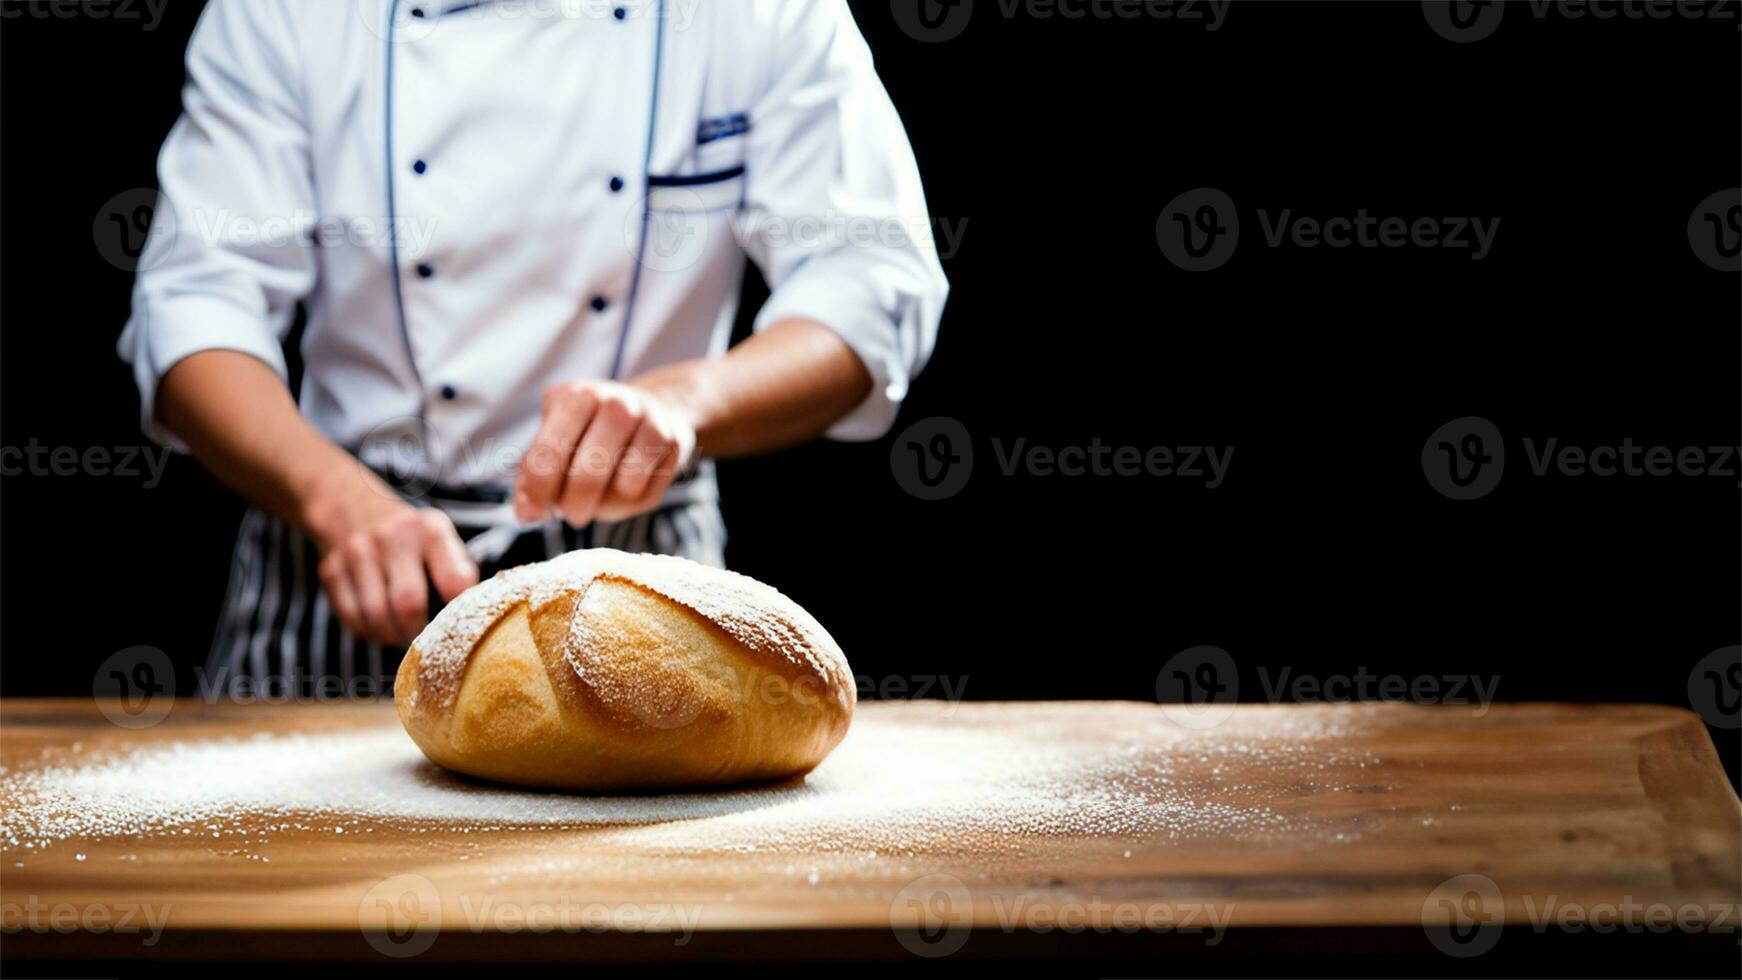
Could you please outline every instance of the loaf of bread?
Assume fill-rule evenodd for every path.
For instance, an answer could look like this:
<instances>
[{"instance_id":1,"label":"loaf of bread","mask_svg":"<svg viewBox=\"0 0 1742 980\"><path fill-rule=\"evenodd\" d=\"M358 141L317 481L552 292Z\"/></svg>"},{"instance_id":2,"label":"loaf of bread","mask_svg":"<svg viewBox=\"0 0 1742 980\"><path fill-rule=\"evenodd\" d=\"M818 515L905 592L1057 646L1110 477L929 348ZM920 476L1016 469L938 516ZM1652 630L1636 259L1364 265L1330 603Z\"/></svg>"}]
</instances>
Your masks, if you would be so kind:
<instances>
[{"instance_id":1,"label":"loaf of bread","mask_svg":"<svg viewBox=\"0 0 1742 980\"><path fill-rule=\"evenodd\" d=\"M780 592L749 577L676 558L591 549L503 572L463 593L439 613L409 649L396 678L396 703L404 728L432 762L463 774L520 785L586 791L678 789L781 779L807 773L845 736L857 695L842 651L816 620Z\"/></svg>"}]
</instances>

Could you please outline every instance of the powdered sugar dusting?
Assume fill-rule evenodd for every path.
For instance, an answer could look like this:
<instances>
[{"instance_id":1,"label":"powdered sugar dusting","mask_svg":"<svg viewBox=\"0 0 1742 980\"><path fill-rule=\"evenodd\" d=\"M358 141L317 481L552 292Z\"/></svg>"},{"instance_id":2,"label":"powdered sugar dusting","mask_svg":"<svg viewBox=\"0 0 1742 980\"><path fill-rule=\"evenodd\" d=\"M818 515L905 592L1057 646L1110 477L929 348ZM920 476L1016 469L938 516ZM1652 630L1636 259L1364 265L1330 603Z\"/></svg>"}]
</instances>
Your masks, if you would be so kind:
<instances>
[{"instance_id":1,"label":"powdered sugar dusting","mask_svg":"<svg viewBox=\"0 0 1742 980\"><path fill-rule=\"evenodd\" d=\"M847 681L844 660L822 627L802 608L774 588L749 577L670 556L632 554L597 547L569 553L551 560L510 569L460 595L437 615L413 644L420 656L419 681L407 695L416 707L420 689L430 695L439 709L452 705L475 644L513 607L523 602L535 611L568 594L579 593L600 576L622 579L653 591L711 621L746 648L758 654L781 657L838 686ZM577 647L584 638L571 627L561 654L577 670L582 662Z\"/></svg>"},{"instance_id":2,"label":"powdered sugar dusting","mask_svg":"<svg viewBox=\"0 0 1742 980\"><path fill-rule=\"evenodd\" d=\"M467 591L444 607L424 630L414 644L420 654L419 683L407 686L405 695L412 706L418 706L421 691L433 691L439 706L450 705L457 692L470 652L477 641L516 603L524 601L530 590L521 568L504 571Z\"/></svg>"},{"instance_id":3,"label":"powdered sugar dusting","mask_svg":"<svg viewBox=\"0 0 1742 980\"><path fill-rule=\"evenodd\" d=\"M1334 729L1285 726L1198 734L1174 727L1152 712L1121 704L1117 722L1095 731L1083 723L1090 706L966 705L868 705L838 750L802 782L711 793L608 797L525 792L467 781L430 765L392 720L338 733L190 740L118 755L24 766L0 775L0 852L24 852L89 841L194 834L252 839L288 824L317 832L357 834L388 826L438 833L481 834L527 828L586 828L620 857L625 849L671 859L763 850L821 853L943 853L976 861L1009 857L1037 838L1105 840L1119 852L1205 839L1343 842L1360 835L1299 805L1303 798L1353 789L1349 773L1381 764L1373 754L1347 747ZM571 857L587 862L585 847Z\"/></svg>"}]
</instances>

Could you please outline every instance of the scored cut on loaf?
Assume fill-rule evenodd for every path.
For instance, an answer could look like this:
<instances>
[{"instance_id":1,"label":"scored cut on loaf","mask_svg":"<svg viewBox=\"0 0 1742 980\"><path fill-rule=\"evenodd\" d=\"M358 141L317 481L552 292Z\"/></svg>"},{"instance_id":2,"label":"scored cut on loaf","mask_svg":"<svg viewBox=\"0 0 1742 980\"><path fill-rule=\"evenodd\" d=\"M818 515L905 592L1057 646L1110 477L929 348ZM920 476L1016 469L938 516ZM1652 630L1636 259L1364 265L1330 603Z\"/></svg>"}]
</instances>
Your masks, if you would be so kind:
<instances>
[{"instance_id":1,"label":"scored cut on loaf","mask_svg":"<svg viewBox=\"0 0 1742 980\"><path fill-rule=\"evenodd\" d=\"M435 617L407 651L394 686L398 713L408 733L432 762L464 774L527 786L595 791L713 786L798 776L813 768L844 738L857 699L845 656L817 620L778 590L746 576L673 557L588 549L500 573L461 594Z\"/></svg>"}]
</instances>

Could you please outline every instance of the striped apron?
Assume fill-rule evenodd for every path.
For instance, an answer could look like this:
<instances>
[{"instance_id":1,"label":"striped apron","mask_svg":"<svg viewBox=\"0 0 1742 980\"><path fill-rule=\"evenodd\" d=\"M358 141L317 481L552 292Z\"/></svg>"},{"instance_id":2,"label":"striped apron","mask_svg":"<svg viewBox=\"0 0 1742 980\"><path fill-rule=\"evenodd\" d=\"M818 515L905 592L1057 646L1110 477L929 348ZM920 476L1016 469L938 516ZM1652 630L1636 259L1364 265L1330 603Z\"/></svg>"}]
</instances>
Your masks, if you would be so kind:
<instances>
[{"instance_id":1,"label":"striped apron","mask_svg":"<svg viewBox=\"0 0 1742 980\"><path fill-rule=\"evenodd\" d=\"M251 507L241 521L232 561L228 591L198 688L201 697L249 701L311 700L330 701L389 697L404 649L359 639L340 622L318 578L319 550L307 535L271 514ZM672 504L617 523L596 522L580 529L558 522L525 530L496 558L480 563L480 581L503 569L550 558L579 548L607 547L625 551L676 555L716 567L724 567L724 526L715 500ZM436 487L418 500L438 506L452 516L463 540L469 540L490 528L462 523L468 501L447 501Z\"/></svg>"}]
</instances>

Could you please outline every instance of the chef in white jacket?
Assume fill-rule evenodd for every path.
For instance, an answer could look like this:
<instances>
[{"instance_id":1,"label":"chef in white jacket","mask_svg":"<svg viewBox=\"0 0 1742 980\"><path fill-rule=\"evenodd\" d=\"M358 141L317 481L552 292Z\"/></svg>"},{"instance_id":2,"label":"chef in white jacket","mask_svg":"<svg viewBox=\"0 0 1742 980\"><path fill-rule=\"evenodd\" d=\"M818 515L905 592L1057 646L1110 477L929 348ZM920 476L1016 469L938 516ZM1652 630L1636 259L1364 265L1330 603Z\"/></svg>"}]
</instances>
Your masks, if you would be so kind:
<instances>
[{"instance_id":1,"label":"chef in white jacket","mask_svg":"<svg viewBox=\"0 0 1742 980\"><path fill-rule=\"evenodd\" d=\"M210 0L188 48L184 111L159 156L160 198L119 350L135 371L148 432L194 455L248 500L205 684L303 693L385 693L398 653L443 602L496 568L591 545L663 552L721 565L724 536L709 458L759 453L813 438L872 439L884 433L932 347L946 290L911 149L844 0ZM757 263L772 289L748 341L726 348L746 255ZM299 398L289 392L283 344L300 303L306 311Z\"/></svg>"}]
</instances>

